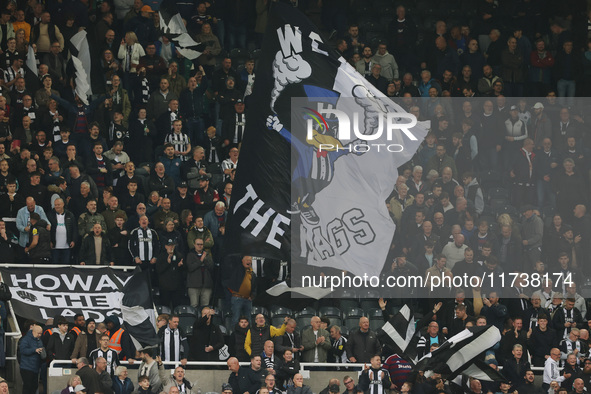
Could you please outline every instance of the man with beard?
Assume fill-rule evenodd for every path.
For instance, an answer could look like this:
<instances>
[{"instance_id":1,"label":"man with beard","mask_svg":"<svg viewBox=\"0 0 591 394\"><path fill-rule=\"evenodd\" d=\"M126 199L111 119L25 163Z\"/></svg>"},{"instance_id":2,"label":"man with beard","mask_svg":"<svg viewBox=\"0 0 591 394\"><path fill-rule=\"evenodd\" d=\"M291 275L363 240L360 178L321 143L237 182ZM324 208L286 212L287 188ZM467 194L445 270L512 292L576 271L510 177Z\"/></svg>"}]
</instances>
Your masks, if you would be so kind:
<instances>
[{"instance_id":1,"label":"man with beard","mask_svg":"<svg viewBox=\"0 0 591 394\"><path fill-rule=\"evenodd\" d=\"M152 357L154 353L155 349L153 347L149 347L138 350L142 361L139 368L138 376L149 376L151 390L154 392L160 392L162 387L162 383L159 375L158 366L158 362Z\"/></svg>"},{"instance_id":2,"label":"man with beard","mask_svg":"<svg viewBox=\"0 0 591 394\"><path fill-rule=\"evenodd\" d=\"M373 55L371 47L367 46L363 50L362 55L362 59L357 62L355 66L358 72L366 78L371 75L373 66L375 63L372 58Z\"/></svg>"},{"instance_id":3,"label":"man with beard","mask_svg":"<svg viewBox=\"0 0 591 394\"><path fill-rule=\"evenodd\" d=\"M533 370L527 370L525 373L525 377L523 381L515 382L518 384L517 389L519 394L544 394L545 392L539 387L535 383L535 376ZM591 372L591 361L590 363L590 374Z\"/></svg>"}]
</instances>

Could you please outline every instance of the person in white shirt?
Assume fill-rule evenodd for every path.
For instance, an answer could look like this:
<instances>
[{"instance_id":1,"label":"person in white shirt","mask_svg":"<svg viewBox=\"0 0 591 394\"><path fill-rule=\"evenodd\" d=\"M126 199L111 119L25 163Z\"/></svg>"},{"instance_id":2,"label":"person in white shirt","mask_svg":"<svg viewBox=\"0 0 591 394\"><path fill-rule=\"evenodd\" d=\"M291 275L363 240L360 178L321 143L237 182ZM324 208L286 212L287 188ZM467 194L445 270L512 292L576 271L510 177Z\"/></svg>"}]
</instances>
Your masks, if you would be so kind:
<instances>
[{"instance_id":1,"label":"person in white shirt","mask_svg":"<svg viewBox=\"0 0 591 394\"><path fill-rule=\"evenodd\" d=\"M561 351L557 348L552 348L550 352L550 357L546 361L544 366L543 379L542 389L547 392L552 382L560 383L566 379L570 378L571 374L568 373L562 376L561 377L558 362L561 357Z\"/></svg>"}]
</instances>

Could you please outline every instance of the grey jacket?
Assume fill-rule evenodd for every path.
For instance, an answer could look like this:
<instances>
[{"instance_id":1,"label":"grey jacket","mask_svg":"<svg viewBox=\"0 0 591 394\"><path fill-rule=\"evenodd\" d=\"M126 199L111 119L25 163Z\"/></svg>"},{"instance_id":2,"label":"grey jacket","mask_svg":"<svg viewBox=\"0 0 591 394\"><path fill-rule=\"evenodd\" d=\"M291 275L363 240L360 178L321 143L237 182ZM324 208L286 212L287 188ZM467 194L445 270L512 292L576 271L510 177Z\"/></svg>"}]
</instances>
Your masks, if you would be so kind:
<instances>
[{"instance_id":1,"label":"grey jacket","mask_svg":"<svg viewBox=\"0 0 591 394\"><path fill-rule=\"evenodd\" d=\"M542 243L543 232L544 226L543 222L541 218L534 213L529 219L523 221L522 226L522 239L528 241L528 245L525 246L525 249L528 250L539 247L541 247Z\"/></svg>"},{"instance_id":2,"label":"grey jacket","mask_svg":"<svg viewBox=\"0 0 591 394\"><path fill-rule=\"evenodd\" d=\"M188 253L186 262L187 268L187 288L212 288L213 286L212 274L214 263L211 255L208 251L202 262L201 259L194 250L193 250Z\"/></svg>"}]
</instances>

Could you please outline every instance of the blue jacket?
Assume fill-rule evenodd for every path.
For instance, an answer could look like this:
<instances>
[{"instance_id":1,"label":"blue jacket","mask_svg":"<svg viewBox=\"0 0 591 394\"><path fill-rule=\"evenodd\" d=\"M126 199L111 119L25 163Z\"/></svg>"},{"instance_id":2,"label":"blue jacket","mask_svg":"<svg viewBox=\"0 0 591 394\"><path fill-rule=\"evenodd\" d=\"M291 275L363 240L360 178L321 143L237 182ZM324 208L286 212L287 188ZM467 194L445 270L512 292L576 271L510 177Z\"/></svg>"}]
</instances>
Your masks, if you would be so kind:
<instances>
[{"instance_id":1,"label":"blue jacket","mask_svg":"<svg viewBox=\"0 0 591 394\"><path fill-rule=\"evenodd\" d=\"M17 214L16 221L17 228L19 232L19 245L24 248L28 244L29 240L29 233L24 230L30 223L30 212L26 206L19 209ZM41 218L47 222L49 222L44 210L40 205L36 205L34 211L39 214ZM38 204L44 202L37 202Z\"/></svg>"},{"instance_id":2,"label":"blue jacket","mask_svg":"<svg viewBox=\"0 0 591 394\"><path fill-rule=\"evenodd\" d=\"M44 347L40 338L34 338L32 331L30 329L20 343L20 369L31 371L36 373L40 370L41 362L42 362L41 357L36 351L36 349Z\"/></svg>"},{"instance_id":3,"label":"blue jacket","mask_svg":"<svg viewBox=\"0 0 591 394\"><path fill-rule=\"evenodd\" d=\"M114 376L112 377L113 383L112 388L114 393L117 394L131 394L134 390L134 386L130 378L127 377L122 383L118 376Z\"/></svg>"}]
</instances>

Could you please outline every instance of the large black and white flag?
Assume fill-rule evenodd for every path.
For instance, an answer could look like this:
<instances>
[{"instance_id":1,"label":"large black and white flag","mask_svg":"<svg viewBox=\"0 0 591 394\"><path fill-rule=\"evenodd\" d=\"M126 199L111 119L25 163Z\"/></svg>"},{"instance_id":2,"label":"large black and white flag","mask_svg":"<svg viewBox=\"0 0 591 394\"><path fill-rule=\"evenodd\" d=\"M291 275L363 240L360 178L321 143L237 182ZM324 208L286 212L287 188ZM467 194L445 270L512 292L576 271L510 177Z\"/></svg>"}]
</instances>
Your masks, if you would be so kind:
<instances>
[{"instance_id":1,"label":"large black and white flag","mask_svg":"<svg viewBox=\"0 0 591 394\"><path fill-rule=\"evenodd\" d=\"M175 1L171 0L164 0L161 4L159 9L160 27L161 32L173 42L179 53L188 59L193 60L200 56L204 46L194 41L188 33L186 27L178 10Z\"/></svg>"},{"instance_id":2,"label":"large black and white flag","mask_svg":"<svg viewBox=\"0 0 591 394\"><path fill-rule=\"evenodd\" d=\"M11 302L15 312L19 316L41 322L56 316L63 316L72 320L77 313L82 313L86 319L92 318L101 323L109 315L121 315L121 309L122 289L131 278L131 273L104 267L79 268L75 267L44 268L42 272L37 268L23 266L22 268L0 268L3 282L9 286L12 297Z\"/></svg>"},{"instance_id":3,"label":"large black and white flag","mask_svg":"<svg viewBox=\"0 0 591 394\"><path fill-rule=\"evenodd\" d=\"M92 91L90 82L91 64L91 56L86 31L82 30L74 35L70 40L69 48L70 48L73 71L75 74L75 93L85 105L89 105L87 96L92 95Z\"/></svg>"},{"instance_id":4,"label":"large black and white flag","mask_svg":"<svg viewBox=\"0 0 591 394\"><path fill-rule=\"evenodd\" d=\"M470 376L476 377L480 380L489 380L497 381L506 379L501 374L477 358L479 355L492 347L501 340L501 335L498 329L494 326L487 326L485 327L474 327L466 329L445 341L441 346L423 357L417 364L415 369L419 371L425 371L425 376L435 373L441 374L444 379L452 380L461 374L466 374Z\"/></svg>"},{"instance_id":5,"label":"large black and white flag","mask_svg":"<svg viewBox=\"0 0 591 394\"><path fill-rule=\"evenodd\" d=\"M136 349L157 345L159 342L156 332L156 318L151 289L149 275L148 271L142 271L137 267L132 277L122 289L123 295L121 302L121 308L122 316L125 326L133 341Z\"/></svg>"},{"instance_id":6,"label":"large black and white flag","mask_svg":"<svg viewBox=\"0 0 591 394\"><path fill-rule=\"evenodd\" d=\"M403 355L408 360L416 362L417 350L416 346L420 337L415 336L415 323L413 314L408 305L404 305L401 309L384 324L382 328L378 329L377 334L381 342L390 346L396 354Z\"/></svg>"},{"instance_id":7,"label":"large black and white flag","mask_svg":"<svg viewBox=\"0 0 591 394\"><path fill-rule=\"evenodd\" d=\"M416 119L376 89L323 40L318 29L301 13L288 4L277 2L272 5L252 97L254 105L247 109L249 119L244 136L228 225L229 246L239 253L283 259L306 266L327 267L359 275L378 275L382 269L395 229L384 202L394 188L398 168L412 157L427 131L416 124ZM297 275L292 267L292 278Z\"/></svg>"}]
</instances>

